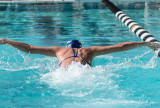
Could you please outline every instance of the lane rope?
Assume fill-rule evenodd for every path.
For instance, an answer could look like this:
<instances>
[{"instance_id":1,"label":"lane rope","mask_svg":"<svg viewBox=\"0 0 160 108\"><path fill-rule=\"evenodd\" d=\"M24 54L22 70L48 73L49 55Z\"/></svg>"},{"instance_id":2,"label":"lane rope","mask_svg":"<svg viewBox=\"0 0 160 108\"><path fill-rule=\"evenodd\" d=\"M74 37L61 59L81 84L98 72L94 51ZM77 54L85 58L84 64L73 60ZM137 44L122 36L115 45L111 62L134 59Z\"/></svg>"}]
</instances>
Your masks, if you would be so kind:
<instances>
[{"instance_id":1,"label":"lane rope","mask_svg":"<svg viewBox=\"0 0 160 108\"><path fill-rule=\"evenodd\" d=\"M127 27L128 25L128 28L140 38L142 38L140 39L146 42L156 42L160 44L160 42L152 35L137 23L130 17L122 11L116 6L108 0L102 0L103 4L107 7L114 13L116 17L120 19ZM159 50L158 55L160 58L160 52Z\"/></svg>"}]
</instances>

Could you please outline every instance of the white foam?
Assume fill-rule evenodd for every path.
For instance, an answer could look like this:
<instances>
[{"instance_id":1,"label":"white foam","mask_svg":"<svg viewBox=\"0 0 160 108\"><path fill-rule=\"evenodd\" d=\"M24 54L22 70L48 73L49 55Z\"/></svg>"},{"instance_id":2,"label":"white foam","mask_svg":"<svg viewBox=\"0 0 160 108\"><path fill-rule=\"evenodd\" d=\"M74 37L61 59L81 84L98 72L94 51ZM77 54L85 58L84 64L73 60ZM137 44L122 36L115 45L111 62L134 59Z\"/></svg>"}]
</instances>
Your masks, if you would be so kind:
<instances>
[{"instance_id":1,"label":"white foam","mask_svg":"<svg viewBox=\"0 0 160 108\"><path fill-rule=\"evenodd\" d=\"M109 95L115 95L117 92L118 85L116 85L112 79L113 76L114 78L114 75L110 69L110 71L101 66L91 67L88 65L83 65L79 63L75 62L71 62L73 63L67 68L59 68L55 70L48 73L44 74L41 75L41 82L46 84L50 86L50 87L62 92L62 95L68 96L79 97L83 97L92 94L93 92L97 92L105 90L107 93L107 91L111 91L112 93Z\"/></svg>"},{"instance_id":2,"label":"white foam","mask_svg":"<svg viewBox=\"0 0 160 108\"><path fill-rule=\"evenodd\" d=\"M124 100L108 99L101 99L100 98L96 99L90 100L84 103L78 104L80 103L74 103L70 105L71 104L66 104L61 108L107 108L105 107L110 108L137 108L145 106L143 105L148 106L155 105L158 103L154 102L140 101L128 100Z\"/></svg>"},{"instance_id":3,"label":"white foam","mask_svg":"<svg viewBox=\"0 0 160 108\"><path fill-rule=\"evenodd\" d=\"M3 58L8 55L6 51L4 55L5 56L1 56L1 62L0 60L1 68L1 69L13 71L34 69L37 69L38 73L38 77L34 78L35 77L31 78L31 79L35 80L41 84L45 84L51 88L56 90L60 92L62 96L66 96L76 98L90 99L91 96L92 98L91 99L95 99L99 98L99 96L103 99L110 99L125 100L126 97L130 97L128 95L133 94L129 92L133 90L126 91L119 88L118 82L117 77L121 77L121 73L126 69L132 69L132 67L137 68L153 68L157 67L158 64L155 56L151 57L153 59L149 59L146 63L142 60L141 59L148 56L151 52L152 51L148 51L143 54L131 58L127 58L115 57L110 55L106 55L97 57L99 59L104 59L108 60L108 63L100 66L91 67L88 65L83 65L79 63L75 62L71 62L73 63L67 68L58 68L57 62L58 63L57 59L55 58L46 57L38 58L34 56L24 54L19 52L14 55L17 60L15 64L6 60L3 61ZM136 103L138 101L121 101L122 103L127 102L131 102ZM18 56L23 60L21 63L18 58ZM26 83L30 83L32 80L28 79L30 80ZM8 60L12 58L10 55ZM20 63L22 65L16 64L16 63ZM99 101L92 101L95 102L101 102ZM103 104L106 104L105 100ZM39 73L40 75L40 80L39 77ZM111 61L116 61L116 64L115 62ZM119 103L117 102L115 101L115 103Z\"/></svg>"}]
</instances>

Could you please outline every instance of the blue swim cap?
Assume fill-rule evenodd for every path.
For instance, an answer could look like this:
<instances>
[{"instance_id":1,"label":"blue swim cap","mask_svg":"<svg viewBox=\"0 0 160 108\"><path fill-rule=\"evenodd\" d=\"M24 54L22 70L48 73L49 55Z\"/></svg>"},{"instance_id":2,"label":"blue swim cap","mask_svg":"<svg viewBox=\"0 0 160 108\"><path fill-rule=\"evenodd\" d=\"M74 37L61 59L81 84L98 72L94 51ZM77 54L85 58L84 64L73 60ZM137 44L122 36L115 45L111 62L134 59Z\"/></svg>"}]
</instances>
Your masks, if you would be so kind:
<instances>
[{"instance_id":1,"label":"blue swim cap","mask_svg":"<svg viewBox=\"0 0 160 108\"><path fill-rule=\"evenodd\" d=\"M75 48L81 48L82 46L81 42L77 40L74 40L67 42L66 47Z\"/></svg>"}]
</instances>

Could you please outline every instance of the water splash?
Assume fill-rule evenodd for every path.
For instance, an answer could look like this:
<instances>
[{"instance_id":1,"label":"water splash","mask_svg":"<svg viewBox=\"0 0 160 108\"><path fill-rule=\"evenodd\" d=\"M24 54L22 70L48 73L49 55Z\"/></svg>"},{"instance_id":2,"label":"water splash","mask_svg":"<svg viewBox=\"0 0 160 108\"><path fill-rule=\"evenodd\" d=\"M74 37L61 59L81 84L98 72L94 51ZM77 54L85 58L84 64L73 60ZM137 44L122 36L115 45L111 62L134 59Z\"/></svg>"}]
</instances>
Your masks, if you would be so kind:
<instances>
[{"instance_id":1,"label":"water splash","mask_svg":"<svg viewBox=\"0 0 160 108\"><path fill-rule=\"evenodd\" d=\"M44 83L48 84L50 87L58 90L62 92L62 95L68 96L79 97L83 97L92 95L96 93L99 93L97 96L104 93L100 93L101 91L105 91L103 92L110 91L116 91L116 90L118 87L111 78L116 76L118 75L115 75L110 71L101 66L91 67L88 65L83 65L79 63L74 62L67 68L59 68L53 71L53 69L51 72L44 74L41 75L41 82Z\"/></svg>"},{"instance_id":2,"label":"water splash","mask_svg":"<svg viewBox=\"0 0 160 108\"><path fill-rule=\"evenodd\" d=\"M2 50L1 52L0 61L0 66L1 64L0 68L1 70L10 71L20 71L27 70L38 69L42 70L46 69L45 66L45 65L50 66L52 65L53 66L56 64L57 60L56 58L46 57L41 56L37 55L32 55L24 53L23 53L20 51L18 51L10 47L10 49L11 50L7 51ZM46 65L49 64L51 65Z\"/></svg>"},{"instance_id":3,"label":"water splash","mask_svg":"<svg viewBox=\"0 0 160 108\"><path fill-rule=\"evenodd\" d=\"M32 73L28 73L28 78L24 80L26 83L22 86L33 84L40 86L43 92L43 96L45 96L45 91L47 89L47 91L54 96L54 92L52 93L49 89L56 90L58 94L55 94L67 99L71 98L72 101L79 103L86 102L91 104L95 103L100 104L101 101L105 106L109 103L114 102L110 105L114 105L115 103L124 104L129 104L129 105L138 103L142 105L143 104L152 104L152 102L144 102L149 99L147 97L143 99L141 95L137 97L141 99L139 101L130 95L134 96L136 91L132 90L132 86L125 89L120 86L120 80L123 80L125 74L125 78L128 77L132 78L133 73L132 73L131 69L137 68L144 69L149 69L158 68L158 62L156 56L151 57L151 59L143 60L146 56L150 54L150 51L135 57L131 58L125 57L127 58L116 57L109 55L101 56L96 59L102 59L102 63L106 58L108 61L106 64L98 66L91 67L88 65L83 65L74 61L68 68L59 68L57 64L58 62L56 58L45 57L41 57L37 58L37 55L35 56L24 54L20 52L14 52L13 56L6 57L10 53L4 51L0 61L1 66L1 70L12 72L20 71L24 72L27 71ZM127 73L126 75L126 70L131 70ZM43 85L47 85L44 87L48 87L43 89ZM12 57L14 56L14 60ZM125 84L124 86L126 86L126 82Z\"/></svg>"}]
</instances>

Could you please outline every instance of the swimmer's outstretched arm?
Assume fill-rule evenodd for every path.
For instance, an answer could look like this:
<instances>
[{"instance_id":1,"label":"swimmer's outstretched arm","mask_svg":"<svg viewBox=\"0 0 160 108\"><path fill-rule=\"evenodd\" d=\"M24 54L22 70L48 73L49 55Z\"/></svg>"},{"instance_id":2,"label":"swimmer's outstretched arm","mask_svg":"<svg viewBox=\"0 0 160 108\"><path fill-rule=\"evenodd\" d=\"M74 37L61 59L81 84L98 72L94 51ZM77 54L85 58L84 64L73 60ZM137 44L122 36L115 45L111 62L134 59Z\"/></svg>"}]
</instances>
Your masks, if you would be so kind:
<instances>
[{"instance_id":1,"label":"swimmer's outstretched arm","mask_svg":"<svg viewBox=\"0 0 160 108\"><path fill-rule=\"evenodd\" d=\"M20 42L6 39L0 39L0 44L7 44L12 46L24 52L34 54L40 54L50 56L56 56L56 51L57 51L59 47L39 47L35 46Z\"/></svg>"},{"instance_id":2,"label":"swimmer's outstretched arm","mask_svg":"<svg viewBox=\"0 0 160 108\"><path fill-rule=\"evenodd\" d=\"M156 50L156 46L155 48L154 43L150 42L123 42L125 43L116 44L118 45L108 46L101 47L99 46L95 46L91 47L91 49L94 54L94 56L96 56L106 54L117 52L125 51L139 47L143 46L147 46L153 49L154 50Z\"/></svg>"}]
</instances>

